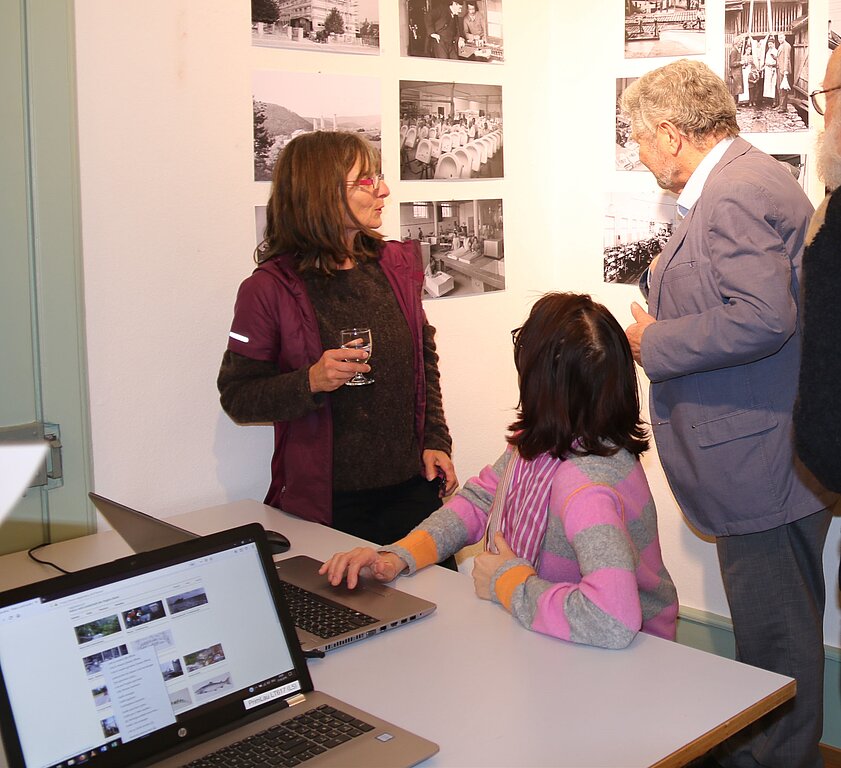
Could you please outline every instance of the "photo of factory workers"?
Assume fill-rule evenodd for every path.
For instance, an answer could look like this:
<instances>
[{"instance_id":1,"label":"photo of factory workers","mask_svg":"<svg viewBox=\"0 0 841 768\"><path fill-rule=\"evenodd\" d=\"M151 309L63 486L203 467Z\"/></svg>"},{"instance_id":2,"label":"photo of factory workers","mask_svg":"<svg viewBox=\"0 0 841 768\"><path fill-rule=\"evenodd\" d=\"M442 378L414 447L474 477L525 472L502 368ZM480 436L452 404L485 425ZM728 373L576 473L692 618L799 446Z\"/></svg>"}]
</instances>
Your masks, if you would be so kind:
<instances>
[{"instance_id":1,"label":"photo of factory workers","mask_svg":"<svg viewBox=\"0 0 841 768\"><path fill-rule=\"evenodd\" d=\"M400 203L400 229L402 240L419 240L424 264L424 298L457 297L480 294L505 289L503 212L502 199L477 200L420 201Z\"/></svg>"},{"instance_id":2,"label":"photo of factory workers","mask_svg":"<svg viewBox=\"0 0 841 768\"><path fill-rule=\"evenodd\" d=\"M608 200L604 223L603 255L604 283L636 284L644 271L655 257L661 252L674 230L676 219L676 198L658 189L647 189L629 193L612 192Z\"/></svg>"},{"instance_id":3,"label":"photo of factory workers","mask_svg":"<svg viewBox=\"0 0 841 768\"><path fill-rule=\"evenodd\" d=\"M502 23L502 0L399 0L401 55L499 64L504 61Z\"/></svg>"},{"instance_id":4,"label":"photo of factory workers","mask_svg":"<svg viewBox=\"0 0 841 768\"><path fill-rule=\"evenodd\" d=\"M400 178L404 180L439 179L502 178L503 172L502 89L500 85L489 85L419 81L400 81Z\"/></svg>"}]
</instances>

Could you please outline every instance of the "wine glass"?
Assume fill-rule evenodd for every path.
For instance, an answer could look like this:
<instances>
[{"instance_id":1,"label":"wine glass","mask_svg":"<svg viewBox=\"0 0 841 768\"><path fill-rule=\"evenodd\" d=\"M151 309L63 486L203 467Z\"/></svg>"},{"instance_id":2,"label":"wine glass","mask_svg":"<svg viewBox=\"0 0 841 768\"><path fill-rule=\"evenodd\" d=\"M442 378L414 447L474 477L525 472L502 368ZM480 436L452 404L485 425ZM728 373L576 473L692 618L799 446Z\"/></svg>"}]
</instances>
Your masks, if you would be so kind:
<instances>
[{"instance_id":1,"label":"wine glass","mask_svg":"<svg viewBox=\"0 0 841 768\"><path fill-rule=\"evenodd\" d=\"M368 357L365 361L360 358L347 358L352 359L356 362L369 362L372 352L372 336L370 328L350 328L340 330L341 338L341 348L352 350L363 350L368 353ZM374 383L374 378L358 372L349 381L345 382L345 386L359 386Z\"/></svg>"}]
</instances>

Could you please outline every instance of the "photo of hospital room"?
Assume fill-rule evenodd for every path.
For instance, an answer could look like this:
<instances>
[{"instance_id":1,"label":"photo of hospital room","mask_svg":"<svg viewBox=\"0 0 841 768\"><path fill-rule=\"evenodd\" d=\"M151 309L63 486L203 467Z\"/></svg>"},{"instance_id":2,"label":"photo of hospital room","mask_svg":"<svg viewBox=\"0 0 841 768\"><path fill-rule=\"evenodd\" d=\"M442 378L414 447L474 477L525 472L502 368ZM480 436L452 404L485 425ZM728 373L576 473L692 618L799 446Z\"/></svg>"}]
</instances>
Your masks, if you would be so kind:
<instances>
[{"instance_id":1,"label":"photo of hospital room","mask_svg":"<svg viewBox=\"0 0 841 768\"><path fill-rule=\"evenodd\" d=\"M503 174L502 133L502 88L498 85L488 85L415 81L400 81L400 178L405 180L436 179L502 178Z\"/></svg>"},{"instance_id":2,"label":"photo of hospital room","mask_svg":"<svg viewBox=\"0 0 841 768\"><path fill-rule=\"evenodd\" d=\"M400 205L400 227L403 240L419 240L424 266L424 298L458 297L505 289L503 217L501 199L484 200L407 202Z\"/></svg>"}]
</instances>

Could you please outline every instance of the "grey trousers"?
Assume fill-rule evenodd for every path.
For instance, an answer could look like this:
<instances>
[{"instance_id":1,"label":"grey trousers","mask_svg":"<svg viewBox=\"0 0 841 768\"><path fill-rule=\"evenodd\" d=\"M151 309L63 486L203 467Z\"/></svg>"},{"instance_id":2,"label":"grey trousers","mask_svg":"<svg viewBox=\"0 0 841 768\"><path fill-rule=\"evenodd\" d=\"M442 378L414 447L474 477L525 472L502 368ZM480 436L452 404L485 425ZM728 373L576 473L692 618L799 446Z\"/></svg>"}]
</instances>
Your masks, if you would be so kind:
<instances>
[{"instance_id":1,"label":"grey trousers","mask_svg":"<svg viewBox=\"0 0 841 768\"><path fill-rule=\"evenodd\" d=\"M736 657L739 661L795 678L797 685L796 697L734 736L713 752L717 761L728 768L821 768L823 762L819 749L823 725L823 673L824 667L823 618L825 599L822 554L831 516L829 510L823 510L792 523L754 534L719 537L716 542L722 577L732 617L736 644Z\"/></svg>"}]
</instances>

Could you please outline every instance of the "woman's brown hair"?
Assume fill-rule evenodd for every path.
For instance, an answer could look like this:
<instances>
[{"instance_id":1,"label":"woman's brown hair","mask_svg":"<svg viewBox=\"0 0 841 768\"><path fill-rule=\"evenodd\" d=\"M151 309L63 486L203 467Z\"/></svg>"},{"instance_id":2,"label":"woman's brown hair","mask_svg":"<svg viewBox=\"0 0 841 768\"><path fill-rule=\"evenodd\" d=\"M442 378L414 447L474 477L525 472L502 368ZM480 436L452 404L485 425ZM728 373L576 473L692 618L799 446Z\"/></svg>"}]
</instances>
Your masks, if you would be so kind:
<instances>
[{"instance_id":1,"label":"woman's brown hair","mask_svg":"<svg viewBox=\"0 0 841 768\"><path fill-rule=\"evenodd\" d=\"M352 215L348 203L347 175L358 161L360 165L360 179L379 172L379 155L367 140L355 133L340 131L315 131L298 135L282 150L274 167L271 192L267 207L267 222L263 241L255 253L256 260L261 262L283 253L295 254L300 270L313 269L330 274L349 258L362 262L378 257L378 243L384 238L379 232L363 225ZM349 219L359 230L351 247L345 242Z\"/></svg>"},{"instance_id":2,"label":"woman's brown hair","mask_svg":"<svg viewBox=\"0 0 841 768\"><path fill-rule=\"evenodd\" d=\"M543 452L562 459L568 454L609 456L623 448L637 456L648 448L648 434L640 419L636 372L629 344L624 332L610 312L585 294L551 293L544 296L534 305L526 322L515 334L515 363L520 376L520 399L517 419L511 426L512 433L508 439L525 459L532 459Z\"/></svg>"}]
</instances>

